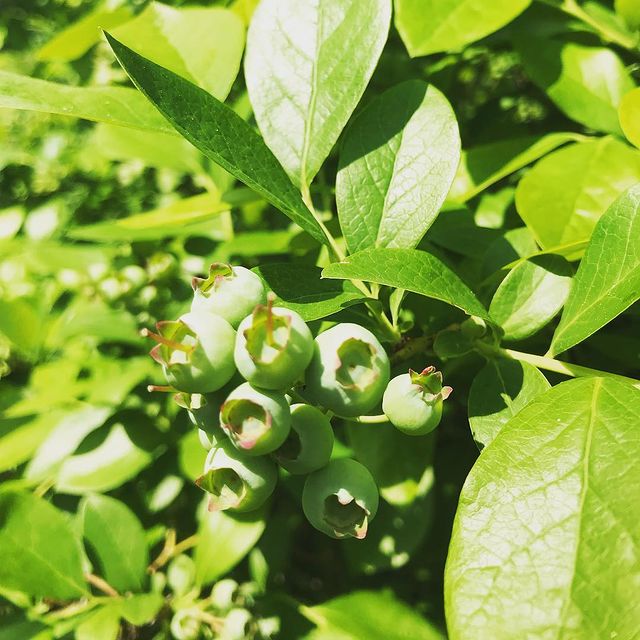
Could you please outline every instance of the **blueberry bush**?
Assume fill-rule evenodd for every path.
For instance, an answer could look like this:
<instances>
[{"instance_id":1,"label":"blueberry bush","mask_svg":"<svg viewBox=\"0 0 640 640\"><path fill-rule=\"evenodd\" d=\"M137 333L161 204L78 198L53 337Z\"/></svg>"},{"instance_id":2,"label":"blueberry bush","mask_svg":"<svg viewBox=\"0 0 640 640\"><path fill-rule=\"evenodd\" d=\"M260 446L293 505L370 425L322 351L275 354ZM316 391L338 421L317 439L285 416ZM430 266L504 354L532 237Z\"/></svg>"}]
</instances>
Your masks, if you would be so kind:
<instances>
[{"instance_id":1,"label":"blueberry bush","mask_svg":"<svg viewBox=\"0 0 640 640\"><path fill-rule=\"evenodd\" d=\"M635 0L198 0L3 0L0 12L0 640L269 640L634 640L640 629L640 90L640 4Z\"/></svg>"}]
</instances>

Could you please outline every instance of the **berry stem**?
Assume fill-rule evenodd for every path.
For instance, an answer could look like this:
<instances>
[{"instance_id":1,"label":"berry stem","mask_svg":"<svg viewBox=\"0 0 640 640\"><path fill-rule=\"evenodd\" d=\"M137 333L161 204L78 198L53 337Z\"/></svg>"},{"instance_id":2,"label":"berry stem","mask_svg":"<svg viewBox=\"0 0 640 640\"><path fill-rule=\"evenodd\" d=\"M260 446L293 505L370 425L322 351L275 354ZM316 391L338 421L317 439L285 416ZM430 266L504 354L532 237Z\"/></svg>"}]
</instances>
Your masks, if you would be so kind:
<instances>
[{"instance_id":1,"label":"berry stem","mask_svg":"<svg viewBox=\"0 0 640 640\"><path fill-rule=\"evenodd\" d=\"M386 415L382 414L377 415L368 415L360 416L353 418L342 418L345 420L358 423L365 424L379 424L389 422L389 420Z\"/></svg>"}]
</instances>

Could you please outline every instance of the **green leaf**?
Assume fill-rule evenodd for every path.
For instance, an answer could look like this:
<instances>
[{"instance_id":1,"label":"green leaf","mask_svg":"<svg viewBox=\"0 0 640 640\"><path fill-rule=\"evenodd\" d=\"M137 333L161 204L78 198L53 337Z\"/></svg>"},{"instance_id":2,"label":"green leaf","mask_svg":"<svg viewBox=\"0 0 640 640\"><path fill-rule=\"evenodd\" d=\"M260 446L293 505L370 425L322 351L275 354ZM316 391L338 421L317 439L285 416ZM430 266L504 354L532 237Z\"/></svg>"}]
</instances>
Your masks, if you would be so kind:
<instances>
[{"instance_id":1,"label":"green leaf","mask_svg":"<svg viewBox=\"0 0 640 640\"><path fill-rule=\"evenodd\" d=\"M198 531L198 543L195 549L194 560L196 568L196 583L202 586L209 584L225 574L243 559L256 543L264 531L266 507L247 513L230 514L224 511L210 512L205 510Z\"/></svg>"},{"instance_id":2,"label":"green leaf","mask_svg":"<svg viewBox=\"0 0 640 640\"><path fill-rule=\"evenodd\" d=\"M63 115L138 129L174 134L174 130L148 103L139 93L134 90L122 87L75 87L0 71L0 108L17 109Z\"/></svg>"},{"instance_id":3,"label":"green leaf","mask_svg":"<svg viewBox=\"0 0 640 640\"><path fill-rule=\"evenodd\" d=\"M524 37L518 39L515 45L521 57L526 71L533 81L543 89L554 103L570 118L592 129L610 133L621 133L617 111L623 96L635 86L623 62L611 48L586 46L570 42L564 42L548 38L543 41Z\"/></svg>"},{"instance_id":4,"label":"green leaf","mask_svg":"<svg viewBox=\"0 0 640 640\"><path fill-rule=\"evenodd\" d=\"M412 249L400 249L376 248L363 251L348 257L343 261L334 263L325 268L322 273L323 277L342 279L356 279L403 289L414 293L446 302L463 310L468 314L488 319L487 312L469 288L462 282L458 276L443 263L432 255L425 252Z\"/></svg>"},{"instance_id":5,"label":"green leaf","mask_svg":"<svg viewBox=\"0 0 640 640\"><path fill-rule=\"evenodd\" d=\"M444 640L444 636L410 607L398 599L390 592L357 591L312 607L301 607L301 613L319 627L322 632L335 633L340 640L360 640L364 638L368 640ZM334 637L321 633L317 638Z\"/></svg>"},{"instance_id":6,"label":"green leaf","mask_svg":"<svg viewBox=\"0 0 640 640\"><path fill-rule=\"evenodd\" d=\"M245 72L247 87L258 125L266 142L295 184L304 187L309 185L327 157L364 92L386 41L391 17L391 0L262 0L254 13L248 33Z\"/></svg>"},{"instance_id":7,"label":"green leaf","mask_svg":"<svg viewBox=\"0 0 640 640\"><path fill-rule=\"evenodd\" d=\"M408 248L415 247L436 218L453 180L460 159L460 138L455 114L445 96L434 87L422 81L412 80L396 85L373 100L354 120L347 131L341 151L336 186L336 198L341 227L351 253L374 246Z\"/></svg>"},{"instance_id":8,"label":"green leaf","mask_svg":"<svg viewBox=\"0 0 640 640\"><path fill-rule=\"evenodd\" d=\"M83 55L101 39L101 29L107 29L117 26L130 19L132 14L131 9L123 0L104 0L91 11L56 35L37 51L36 57L43 61L70 62L79 58Z\"/></svg>"},{"instance_id":9,"label":"green leaf","mask_svg":"<svg viewBox=\"0 0 640 640\"><path fill-rule=\"evenodd\" d=\"M598 219L621 193L640 181L640 152L611 137L575 144L552 153L537 163L520 182L516 191L516 206L519 214L544 249L570 243L588 240Z\"/></svg>"},{"instance_id":10,"label":"green leaf","mask_svg":"<svg viewBox=\"0 0 640 640\"><path fill-rule=\"evenodd\" d=\"M24 612L20 612L12 615L3 615L1 619L3 624L0 628L0 640L50 640L54 637L51 628L38 621L34 620L30 620Z\"/></svg>"},{"instance_id":11,"label":"green leaf","mask_svg":"<svg viewBox=\"0 0 640 640\"><path fill-rule=\"evenodd\" d=\"M64 601L82 596L87 592L83 577L80 545L73 532L66 517L49 503L30 494L14 493L0 494L0 585L6 588L23 592L35 597L45 597Z\"/></svg>"},{"instance_id":12,"label":"green leaf","mask_svg":"<svg viewBox=\"0 0 640 640\"><path fill-rule=\"evenodd\" d=\"M481 0L395 0L395 24L409 53L413 57L426 55L443 51L458 51L467 45L488 35L508 24L531 4L531 0L492 0L488 2Z\"/></svg>"},{"instance_id":13,"label":"green leaf","mask_svg":"<svg viewBox=\"0 0 640 640\"><path fill-rule=\"evenodd\" d=\"M640 552L637 540L639 515L637 496L640 491L640 441L637 436L640 391L627 383L607 378L584 378L565 382L545 392L511 419L483 452L468 477L461 494L448 555L445 579L447 625L451 639L494 640L498 638L632 638L638 630L637 586L640 575Z\"/></svg>"},{"instance_id":14,"label":"green leaf","mask_svg":"<svg viewBox=\"0 0 640 640\"><path fill-rule=\"evenodd\" d=\"M75 629L75 640L117 640L120 629L120 615L117 607L112 603L108 603L91 612Z\"/></svg>"},{"instance_id":15,"label":"green leaf","mask_svg":"<svg viewBox=\"0 0 640 640\"><path fill-rule=\"evenodd\" d=\"M574 283L559 325L554 335L550 352L556 355L584 340L613 319L640 298L640 183L620 196L599 221L576 274Z\"/></svg>"},{"instance_id":16,"label":"green leaf","mask_svg":"<svg viewBox=\"0 0 640 640\"><path fill-rule=\"evenodd\" d=\"M119 607L121 616L130 623L137 626L148 624L155 618L165 601L160 593L141 593L127 596L119 601Z\"/></svg>"},{"instance_id":17,"label":"green leaf","mask_svg":"<svg viewBox=\"0 0 640 640\"><path fill-rule=\"evenodd\" d=\"M629 141L633 143L636 147L640 148L640 87L631 91L624 96L620 104L619 113L620 124L625 135Z\"/></svg>"},{"instance_id":18,"label":"green leaf","mask_svg":"<svg viewBox=\"0 0 640 640\"><path fill-rule=\"evenodd\" d=\"M550 388L548 381L542 373L533 365L515 360L499 358L488 360L484 367L475 377L470 387L468 405L470 427L475 441L481 449L489 445L511 418L538 396Z\"/></svg>"},{"instance_id":19,"label":"green leaf","mask_svg":"<svg viewBox=\"0 0 640 640\"><path fill-rule=\"evenodd\" d=\"M223 8L175 8L153 1L146 9L132 20L112 31L113 35L121 42L137 51L140 55L170 70L204 89L222 101L226 99L238 73L244 46L244 26L241 19L233 12Z\"/></svg>"},{"instance_id":20,"label":"green leaf","mask_svg":"<svg viewBox=\"0 0 640 640\"><path fill-rule=\"evenodd\" d=\"M145 583L148 552L144 531L139 521L131 510L121 502L108 496L92 495L84 499L79 511L82 519L83 535L95 553L101 570L100 575L119 592L140 591Z\"/></svg>"},{"instance_id":21,"label":"green leaf","mask_svg":"<svg viewBox=\"0 0 640 640\"><path fill-rule=\"evenodd\" d=\"M502 179L519 170L568 142L585 140L585 137L574 133L557 132L544 135L512 138L477 146L463 151L457 173L448 196L448 200L459 203L463 203Z\"/></svg>"},{"instance_id":22,"label":"green leaf","mask_svg":"<svg viewBox=\"0 0 640 640\"><path fill-rule=\"evenodd\" d=\"M119 486L137 475L140 471L151 463L153 457L150 453L133 442L122 424L113 425L105 439L95 447L84 453L77 453L64 461L58 472L55 485L57 491L76 495L91 492L105 492Z\"/></svg>"},{"instance_id":23,"label":"green leaf","mask_svg":"<svg viewBox=\"0 0 640 640\"><path fill-rule=\"evenodd\" d=\"M519 262L517 266L510 271L501 283L493 297L489 309L490 317L505 331L504 338L508 340L521 340L535 333L547 324L559 313L567 298L571 289L573 270L565 259L556 255L544 255Z\"/></svg>"},{"instance_id":24,"label":"green leaf","mask_svg":"<svg viewBox=\"0 0 640 640\"><path fill-rule=\"evenodd\" d=\"M207 156L258 193L282 211L319 242L325 243L326 239L319 224L303 202L301 197L276 159L253 128L234 112L208 93L173 73L145 59L107 34L108 39L119 61L136 85L181 134Z\"/></svg>"},{"instance_id":25,"label":"green leaf","mask_svg":"<svg viewBox=\"0 0 640 640\"><path fill-rule=\"evenodd\" d=\"M635 0L614 0L614 4L617 15L618 14L622 17L630 28L635 29L640 29L640 8Z\"/></svg>"},{"instance_id":26,"label":"green leaf","mask_svg":"<svg viewBox=\"0 0 640 640\"><path fill-rule=\"evenodd\" d=\"M363 301L365 297L353 284L347 281L339 282L321 279L322 271L319 267L294 264L280 263L262 265L253 269L277 296L275 304L295 311L307 322L327 317L343 309Z\"/></svg>"}]
</instances>

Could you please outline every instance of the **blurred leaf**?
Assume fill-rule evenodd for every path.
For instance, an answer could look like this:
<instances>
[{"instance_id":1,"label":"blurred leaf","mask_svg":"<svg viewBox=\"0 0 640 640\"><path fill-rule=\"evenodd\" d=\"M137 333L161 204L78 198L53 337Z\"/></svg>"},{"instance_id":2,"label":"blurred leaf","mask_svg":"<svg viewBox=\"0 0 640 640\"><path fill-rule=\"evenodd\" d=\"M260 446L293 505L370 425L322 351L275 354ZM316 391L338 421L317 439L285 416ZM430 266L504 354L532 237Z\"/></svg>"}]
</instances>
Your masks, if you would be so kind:
<instances>
[{"instance_id":1,"label":"blurred leaf","mask_svg":"<svg viewBox=\"0 0 640 640\"><path fill-rule=\"evenodd\" d=\"M482 454L469 474L461 494L446 565L445 592L448 631L452 639L494 640L505 636L519 638L544 636L586 638L634 637L638 628L638 604L634 598L640 573L640 554L637 542L639 515L637 496L640 491L640 467L636 464L640 451L637 427L640 410L640 391L629 384L608 378L582 378L562 383L545 392L512 418Z\"/></svg>"},{"instance_id":2,"label":"blurred leaf","mask_svg":"<svg viewBox=\"0 0 640 640\"><path fill-rule=\"evenodd\" d=\"M292 241L296 237L294 231L274 231L252 231L239 233L230 240L218 246L213 255L213 260L227 262L236 257L272 255L281 255L290 253L292 249Z\"/></svg>"},{"instance_id":3,"label":"blurred leaf","mask_svg":"<svg viewBox=\"0 0 640 640\"><path fill-rule=\"evenodd\" d=\"M475 377L471 385L468 402L469 422L474 439L481 449L491 443L496 436L509 420L539 395L550 388L548 381L538 369L528 363L507 359L490 359Z\"/></svg>"},{"instance_id":4,"label":"blurred leaf","mask_svg":"<svg viewBox=\"0 0 640 640\"><path fill-rule=\"evenodd\" d=\"M194 481L202 475L207 452L203 447L199 439L197 429L192 429L178 441L178 461L180 469L187 479Z\"/></svg>"},{"instance_id":5,"label":"blurred leaf","mask_svg":"<svg viewBox=\"0 0 640 640\"><path fill-rule=\"evenodd\" d=\"M119 592L138 591L142 589L146 580L146 569L149 559L144 531L139 521L131 510L121 502L107 496L93 495L85 498L79 510L83 525L83 535L97 556L101 570L100 575Z\"/></svg>"},{"instance_id":6,"label":"blurred leaf","mask_svg":"<svg viewBox=\"0 0 640 640\"><path fill-rule=\"evenodd\" d=\"M18 351L31 358L36 356L46 336L48 320L48 310L44 301L25 297L9 300L0 300L0 332L7 337Z\"/></svg>"},{"instance_id":7,"label":"blurred leaf","mask_svg":"<svg viewBox=\"0 0 640 640\"><path fill-rule=\"evenodd\" d=\"M319 640L338 638L342 640L408 640L445 640L443 635L406 604L395 598L390 592L357 591L348 595L342 596L313 607L301 607L301 612L321 629L313 637Z\"/></svg>"},{"instance_id":8,"label":"blurred leaf","mask_svg":"<svg viewBox=\"0 0 640 640\"><path fill-rule=\"evenodd\" d=\"M19 206L14 206L1 210L0 211L0 240L5 240L13 238L17 234L21 227L25 218L25 211L23 207Z\"/></svg>"},{"instance_id":9,"label":"blurred leaf","mask_svg":"<svg viewBox=\"0 0 640 640\"><path fill-rule=\"evenodd\" d=\"M263 0L256 9L249 28L245 61L245 77L249 95L259 128L267 144L296 185L305 188L310 184L327 157L362 96L377 63L387 38L391 14L391 0L334 0L330 3L314 0Z\"/></svg>"},{"instance_id":10,"label":"blurred leaf","mask_svg":"<svg viewBox=\"0 0 640 640\"><path fill-rule=\"evenodd\" d=\"M174 134L173 128L137 91L122 87L75 87L0 71L0 107L63 115L138 129L163 132Z\"/></svg>"},{"instance_id":11,"label":"blurred leaf","mask_svg":"<svg viewBox=\"0 0 640 640\"><path fill-rule=\"evenodd\" d=\"M504 330L504 340L521 340L534 334L547 324L560 312L571 290L573 270L564 258L554 255L548 255L529 259L521 262L509 272L498 288L491 301L489 312L494 322Z\"/></svg>"},{"instance_id":12,"label":"blurred leaf","mask_svg":"<svg viewBox=\"0 0 640 640\"><path fill-rule=\"evenodd\" d=\"M363 301L366 297L353 284L347 281L334 281L321 279L322 270L318 267L284 263L280 264L263 264L253 269L277 296L276 305L285 307L298 313L307 322L327 317L349 306Z\"/></svg>"},{"instance_id":13,"label":"blurred leaf","mask_svg":"<svg viewBox=\"0 0 640 640\"><path fill-rule=\"evenodd\" d=\"M640 185L636 185L620 196L602 217L598 223L574 279L574 283L559 325L555 332L550 350L554 354L560 353L584 340L621 313L640 298Z\"/></svg>"},{"instance_id":14,"label":"blurred leaf","mask_svg":"<svg viewBox=\"0 0 640 640\"><path fill-rule=\"evenodd\" d=\"M36 57L43 61L69 62L79 58L101 39L101 29L106 29L114 27L130 19L132 14L130 7L125 4L124 0L104 0L88 13L56 35L37 51Z\"/></svg>"},{"instance_id":15,"label":"blurred leaf","mask_svg":"<svg viewBox=\"0 0 640 640\"><path fill-rule=\"evenodd\" d=\"M348 257L344 261L331 264L323 270L322 274L324 278L357 279L404 289L424 296L441 300L461 309L470 315L474 315L488 319L487 312L468 287L445 264L429 253L411 249L399 249L377 248L363 251Z\"/></svg>"},{"instance_id":16,"label":"blurred leaf","mask_svg":"<svg viewBox=\"0 0 640 640\"><path fill-rule=\"evenodd\" d=\"M225 511L211 512L204 510L198 532L198 543L195 549L194 558L196 569L196 583L202 586L209 584L225 574L241 561L256 543L264 531L265 525L266 505L257 510L247 513L232 514Z\"/></svg>"},{"instance_id":17,"label":"blurred leaf","mask_svg":"<svg viewBox=\"0 0 640 640\"><path fill-rule=\"evenodd\" d=\"M50 640L53 636L52 630L41 622L28 619L24 613L22 612L12 615L4 615L0 617L0 640Z\"/></svg>"},{"instance_id":18,"label":"blurred leaf","mask_svg":"<svg viewBox=\"0 0 640 640\"><path fill-rule=\"evenodd\" d=\"M205 8L196 7L176 8L157 2L151 2L143 12L130 21L111 32L117 39L151 61L168 69L203 88L221 101L225 100L238 73L244 46L244 26L241 20L234 12L219 7Z\"/></svg>"},{"instance_id":19,"label":"blurred leaf","mask_svg":"<svg viewBox=\"0 0 640 640\"><path fill-rule=\"evenodd\" d=\"M640 29L640 7L636 0L614 0L615 9L618 14L623 17L623 18L630 28L635 29Z\"/></svg>"},{"instance_id":20,"label":"blurred leaf","mask_svg":"<svg viewBox=\"0 0 640 640\"><path fill-rule=\"evenodd\" d=\"M320 243L325 243L326 239L318 223L304 203L299 193L290 181L276 159L253 128L234 112L204 91L173 73L143 58L114 39L108 36L109 41L120 63L143 93L183 136L210 158L273 204L282 211ZM195 113L201 114L200 118L193 118Z\"/></svg>"},{"instance_id":21,"label":"blurred leaf","mask_svg":"<svg viewBox=\"0 0 640 640\"><path fill-rule=\"evenodd\" d=\"M455 114L445 96L433 86L417 79L395 85L370 102L351 123L345 135L341 150L336 186L336 199L341 228L351 253L374 246L408 248L415 247L435 220L450 188L460 157L460 138Z\"/></svg>"},{"instance_id":22,"label":"blurred leaf","mask_svg":"<svg viewBox=\"0 0 640 640\"><path fill-rule=\"evenodd\" d=\"M627 139L640 149L640 88L632 90L624 96L621 102L619 110L619 117L621 126Z\"/></svg>"},{"instance_id":23,"label":"blurred leaf","mask_svg":"<svg viewBox=\"0 0 640 640\"><path fill-rule=\"evenodd\" d=\"M516 191L516 205L518 212L543 249L579 241L588 240L598 219L621 193L640 181L640 152L611 137L605 137L599 139L572 145L551 154L537 163L521 180Z\"/></svg>"},{"instance_id":24,"label":"blurred leaf","mask_svg":"<svg viewBox=\"0 0 640 640\"><path fill-rule=\"evenodd\" d=\"M86 595L87 591L83 576L80 546L65 516L46 501L27 493L0 493L0 584L7 588L22 591L35 597L45 597L64 601Z\"/></svg>"},{"instance_id":25,"label":"blurred leaf","mask_svg":"<svg viewBox=\"0 0 640 640\"><path fill-rule=\"evenodd\" d=\"M157 615L164 603L164 599L160 593L147 593L139 594L129 595L119 601L119 607L122 617L130 623L137 626L142 626L150 623Z\"/></svg>"},{"instance_id":26,"label":"blurred leaf","mask_svg":"<svg viewBox=\"0 0 640 640\"><path fill-rule=\"evenodd\" d=\"M109 603L96 609L89 614L77 627L75 631L75 640L117 640L120 629L120 615L117 607L112 604Z\"/></svg>"},{"instance_id":27,"label":"blurred leaf","mask_svg":"<svg viewBox=\"0 0 640 640\"><path fill-rule=\"evenodd\" d=\"M111 427L106 439L96 447L84 453L78 453L65 460L58 472L55 485L57 491L63 493L76 494L82 494L90 492L106 492L119 486L136 476L141 470L150 464L153 458L151 453L139 447L132 441L123 425L117 423Z\"/></svg>"},{"instance_id":28,"label":"blurred leaf","mask_svg":"<svg viewBox=\"0 0 640 640\"><path fill-rule=\"evenodd\" d=\"M551 99L567 116L592 129L609 133L621 133L617 111L623 96L635 86L623 62L611 48L586 46L570 42L564 42L547 38L543 41L519 36L515 45L520 54L526 71L533 81L546 91Z\"/></svg>"}]
</instances>

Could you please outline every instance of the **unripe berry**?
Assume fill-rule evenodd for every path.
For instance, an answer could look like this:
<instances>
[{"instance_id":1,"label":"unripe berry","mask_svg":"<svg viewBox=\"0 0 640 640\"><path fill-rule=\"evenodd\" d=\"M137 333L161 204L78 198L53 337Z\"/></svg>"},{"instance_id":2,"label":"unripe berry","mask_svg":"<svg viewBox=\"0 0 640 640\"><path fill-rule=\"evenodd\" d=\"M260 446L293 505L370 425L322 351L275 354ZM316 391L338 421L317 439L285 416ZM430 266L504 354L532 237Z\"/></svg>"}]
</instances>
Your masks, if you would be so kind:
<instances>
[{"instance_id":1,"label":"unripe berry","mask_svg":"<svg viewBox=\"0 0 640 640\"><path fill-rule=\"evenodd\" d=\"M284 443L273 455L278 463L291 474L306 474L324 467L329 461L333 447L334 437L332 428L329 419L320 411L316 408L306 404L296 404L291 407L291 430L287 439Z\"/></svg>"},{"instance_id":2,"label":"unripe berry","mask_svg":"<svg viewBox=\"0 0 640 640\"><path fill-rule=\"evenodd\" d=\"M303 508L306 517L315 528L331 537L337 538L354 537L362 540L366 535L369 522L376 516L379 500L378 488L368 469L354 460L343 458L331 461L327 466L309 475L305 483L302 500Z\"/></svg>"},{"instance_id":3,"label":"unripe berry","mask_svg":"<svg viewBox=\"0 0 640 640\"><path fill-rule=\"evenodd\" d=\"M158 334L146 331L142 334L152 337L159 343L151 352L152 357L162 365L168 383L178 390L191 393L208 393L221 388L231 379L235 371L235 365L233 359L233 348L235 341L235 332L229 323L221 317L199 312L190 312L182 316L176 321L165 321L157 323Z\"/></svg>"},{"instance_id":4,"label":"unripe berry","mask_svg":"<svg viewBox=\"0 0 640 640\"><path fill-rule=\"evenodd\" d=\"M272 307L272 300L269 298L267 305L259 305L241 322L237 332L234 355L235 363L241 375L254 386L274 390L288 390L302 376L312 357L314 346L313 337L307 325L297 313L284 308Z\"/></svg>"},{"instance_id":5,"label":"unripe berry","mask_svg":"<svg viewBox=\"0 0 640 640\"><path fill-rule=\"evenodd\" d=\"M235 447L247 455L256 456L269 453L280 447L287 437L290 430L291 418L289 406L284 395L279 393L256 389L248 383L244 383L232 392L225 401L220 412L220 424Z\"/></svg>"},{"instance_id":6,"label":"unripe berry","mask_svg":"<svg viewBox=\"0 0 640 640\"><path fill-rule=\"evenodd\" d=\"M191 311L202 311L222 317L226 320L235 328L253 309L256 305L265 303L266 293L262 280L254 272L242 267L235 267L222 263L215 263L210 266L208 279L195 278L191 281L194 293Z\"/></svg>"},{"instance_id":7,"label":"unripe berry","mask_svg":"<svg viewBox=\"0 0 640 640\"><path fill-rule=\"evenodd\" d=\"M342 323L331 328L317 336L313 357L305 375L305 384L304 395L309 401L325 407L340 416L353 417L365 414L377 405L389 380L390 370L389 359L384 349L372 333L359 325L350 323Z\"/></svg>"},{"instance_id":8,"label":"unripe berry","mask_svg":"<svg viewBox=\"0 0 640 640\"><path fill-rule=\"evenodd\" d=\"M207 456L203 474L196 482L198 486L211 494L209 505L211 511L229 509L240 512L252 511L261 506L273 492L277 482L277 466L267 457L244 457L227 441L221 441L212 448Z\"/></svg>"},{"instance_id":9,"label":"unripe berry","mask_svg":"<svg viewBox=\"0 0 640 640\"><path fill-rule=\"evenodd\" d=\"M409 435L424 435L434 430L438 425L441 419L443 402L451 394L451 387L442 386L442 374L431 366L418 373L410 370L409 373L400 375L391 380L384 394L382 407L385 414L392 424L401 431Z\"/></svg>"},{"instance_id":10,"label":"unripe berry","mask_svg":"<svg viewBox=\"0 0 640 640\"><path fill-rule=\"evenodd\" d=\"M182 609L175 612L171 620L170 627L172 636L177 640L196 640L200 635L201 622L197 614L200 613L196 610Z\"/></svg>"},{"instance_id":11,"label":"unripe berry","mask_svg":"<svg viewBox=\"0 0 640 640\"><path fill-rule=\"evenodd\" d=\"M219 425L219 412L225 396L221 390L210 394L197 394L179 393L174 397L177 404L186 409L190 420L194 426L198 427L198 435L201 445L207 450L211 449L220 439L225 437Z\"/></svg>"}]
</instances>

